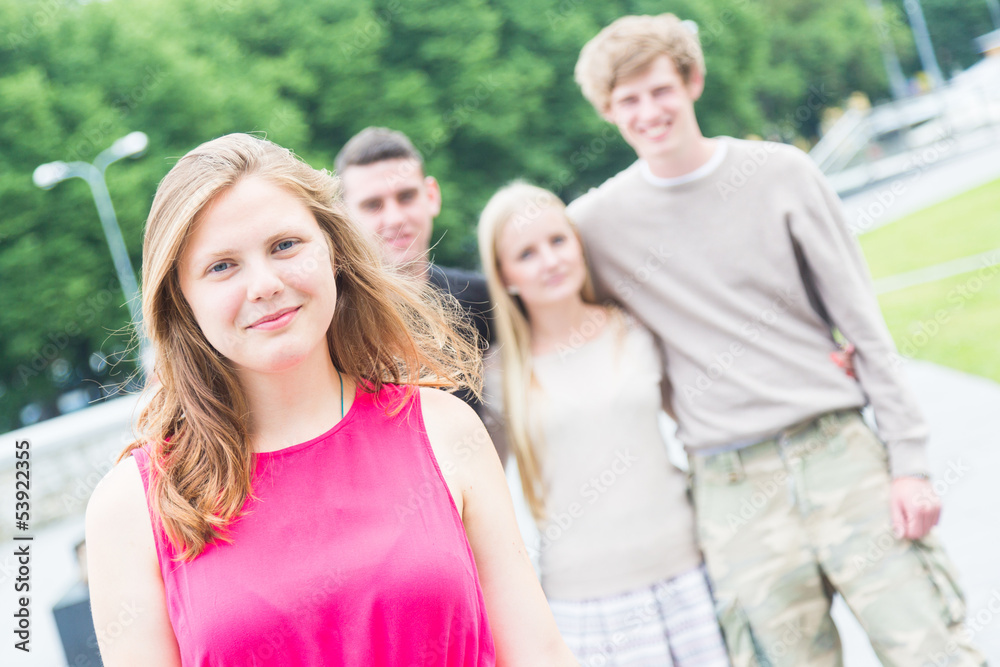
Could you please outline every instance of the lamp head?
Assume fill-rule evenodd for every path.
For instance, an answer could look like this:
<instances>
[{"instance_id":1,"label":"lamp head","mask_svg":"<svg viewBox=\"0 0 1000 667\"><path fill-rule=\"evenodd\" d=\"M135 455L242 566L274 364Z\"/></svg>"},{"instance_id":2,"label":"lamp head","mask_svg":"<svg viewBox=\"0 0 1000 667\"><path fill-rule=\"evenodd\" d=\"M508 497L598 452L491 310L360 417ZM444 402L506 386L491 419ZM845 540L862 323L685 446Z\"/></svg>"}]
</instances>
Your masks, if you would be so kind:
<instances>
[{"instance_id":1,"label":"lamp head","mask_svg":"<svg viewBox=\"0 0 1000 667\"><path fill-rule=\"evenodd\" d=\"M50 189L67 177L69 170L69 166L64 162L58 161L40 165L33 171L33 181L36 186L43 189Z\"/></svg>"},{"instance_id":2,"label":"lamp head","mask_svg":"<svg viewBox=\"0 0 1000 667\"><path fill-rule=\"evenodd\" d=\"M148 145L148 136L144 133L140 131L135 131L115 141L111 148L114 154L115 159L120 159L126 157L139 157L144 153Z\"/></svg>"}]
</instances>

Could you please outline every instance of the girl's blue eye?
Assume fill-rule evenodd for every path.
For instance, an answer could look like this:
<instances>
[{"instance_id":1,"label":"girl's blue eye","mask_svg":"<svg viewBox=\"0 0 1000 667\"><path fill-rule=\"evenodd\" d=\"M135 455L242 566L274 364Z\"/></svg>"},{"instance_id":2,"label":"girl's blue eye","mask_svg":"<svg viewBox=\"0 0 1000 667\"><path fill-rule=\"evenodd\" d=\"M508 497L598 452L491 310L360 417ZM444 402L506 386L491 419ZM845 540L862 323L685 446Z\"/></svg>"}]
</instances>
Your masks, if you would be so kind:
<instances>
[{"instance_id":1,"label":"girl's blue eye","mask_svg":"<svg viewBox=\"0 0 1000 667\"><path fill-rule=\"evenodd\" d=\"M209 268L209 272L220 272L224 271L229 267L229 263L225 262L220 262L213 265Z\"/></svg>"},{"instance_id":2,"label":"girl's blue eye","mask_svg":"<svg viewBox=\"0 0 1000 667\"><path fill-rule=\"evenodd\" d=\"M526 249L519 255L519 259L523 260L529 258L531 255L533 251L530 249Z\"/></svg>"},{"instance_id":3,"label":"girl's blue eye","mask_svg":"<svg viewBox=\"0 0 1000 667\"><path fill-rule=\"evenodd\" d=\"M296 242L292 240L284 240L279 242L276 246L277 250L286 250L291 248Z\"/></svg>"}]
</instances>

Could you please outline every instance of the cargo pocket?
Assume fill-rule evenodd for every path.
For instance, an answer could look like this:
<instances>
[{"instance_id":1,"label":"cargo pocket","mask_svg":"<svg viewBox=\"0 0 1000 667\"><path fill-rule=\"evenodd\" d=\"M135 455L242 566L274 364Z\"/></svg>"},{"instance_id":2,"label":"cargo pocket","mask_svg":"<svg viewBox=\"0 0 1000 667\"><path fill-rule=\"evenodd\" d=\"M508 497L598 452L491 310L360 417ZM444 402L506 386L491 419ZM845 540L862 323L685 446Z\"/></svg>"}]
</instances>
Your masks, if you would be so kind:
<instances>
[{"instance_id":1,"label":"cargo pocket","mask_svg":"<svg viewBox=\"0 0 1000 667\"><path fill-rule=\"evenodd\" d=\"M731 601L724 601L720 600L716 602L716 614L726 645L732 667L773 667L771 662L755 637L747 616L737 598Z\"/></svg>"},{"instance_id":2,"label":"cargo pocket","mask_svg":"<svg viewBox=\"0 0 1000 667\"><path fill-rule=\"evenodd\" d=\"M950 625L960 624L965 620L966 610L965 600L957 581L957 577L952 564L935 536L929 535L921 539L912 541L912 545L916 555L922 564L942 603L942 614L946 622Z\"/></svg>"},{"instance_id":3,"label":"cargo pocket","mask_svg":"<svg viewBox=\"0 0 1000 667\"><path fill-rule=\"evenodd\" d=\"M864 421L859 415L852 415L848 419L840 434L846 442L860 448L873 456L884 466L888 467L888 451L886 446Z\"/></svg>"},{"instance_id":4,"label":"cargo pocket","mask_svg":"<svg viewBox=\"0 0 1000 667\"><path fill-rule=\"evenodd\" d=\"M702 457L696 454L697 460L692 461L691 470L692 479L703 484L719 485L741 484L746 478L739 452L734 450Z\"/></svg>"}]
</instances>

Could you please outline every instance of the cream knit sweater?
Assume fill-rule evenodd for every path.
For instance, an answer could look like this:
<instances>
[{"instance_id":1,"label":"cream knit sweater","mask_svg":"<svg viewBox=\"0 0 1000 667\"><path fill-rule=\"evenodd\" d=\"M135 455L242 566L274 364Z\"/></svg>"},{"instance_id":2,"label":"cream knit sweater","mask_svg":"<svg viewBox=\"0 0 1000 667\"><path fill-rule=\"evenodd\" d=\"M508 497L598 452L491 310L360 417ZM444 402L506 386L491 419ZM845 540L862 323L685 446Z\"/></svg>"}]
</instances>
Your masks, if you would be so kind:
<instances>
[{"instance_id":1,"label":"cream knit sweater","mask_svg":"<svg viewBox=\"0 0 1000 667\"><path fill-rule=\"evenodd\" d=\"M745 445L769 438L789 426L830 411L872 403L880 436L888 445L893 476L927 472L926 423L899 375L899 359L880 313L860 248L844 223L839 200L811 160L797 148L768 142L752 142L722 137L710 162L696 173L670 182L658 182L639 161L571 204L568 213L580 228L600 294L624 305L659 337L665 348L665 371L673 389L663 398L679 420L678 436L690 452ZM828 356L837 348L828 325L811 302L799 266L805 265L816 293L831 322L856 348L857 381L847 376Z\"/></svg>"}]
</instances>

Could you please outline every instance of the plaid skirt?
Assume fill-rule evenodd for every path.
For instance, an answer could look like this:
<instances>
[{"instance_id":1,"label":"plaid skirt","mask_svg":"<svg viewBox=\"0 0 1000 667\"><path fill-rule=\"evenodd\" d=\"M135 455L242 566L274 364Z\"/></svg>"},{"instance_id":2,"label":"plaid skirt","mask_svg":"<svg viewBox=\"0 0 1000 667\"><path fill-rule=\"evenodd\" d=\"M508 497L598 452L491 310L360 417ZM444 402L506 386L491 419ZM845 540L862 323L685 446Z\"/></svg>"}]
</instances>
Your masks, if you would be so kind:
<instances>
[{"instance_id":1,"label":"plaid skirt","mask_svg":"<svg viewBox=\"0 0 1000 667\"><path fill-rule=\"evenodd\" d=\"M729 662L724 641L716 618L713 600L703 565L673 578L635 591L603 598L570 601L549 599L549 603L562 636L583 667L729 667Z\"/></svg>"}]
</instances>

